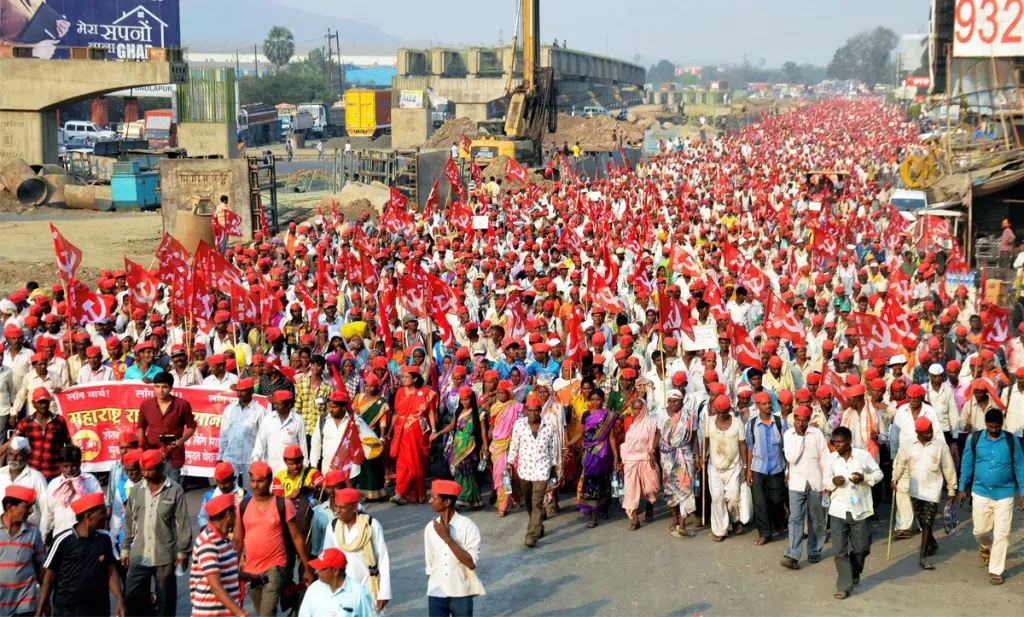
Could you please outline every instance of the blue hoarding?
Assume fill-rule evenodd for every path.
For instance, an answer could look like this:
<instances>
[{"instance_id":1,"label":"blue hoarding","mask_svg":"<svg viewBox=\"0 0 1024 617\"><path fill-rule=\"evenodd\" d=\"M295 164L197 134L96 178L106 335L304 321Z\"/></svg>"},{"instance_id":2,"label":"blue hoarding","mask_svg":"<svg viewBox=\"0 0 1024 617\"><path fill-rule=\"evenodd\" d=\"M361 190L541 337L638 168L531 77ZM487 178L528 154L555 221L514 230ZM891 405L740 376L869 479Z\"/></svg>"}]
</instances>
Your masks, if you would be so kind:
<instances>
[{"instance_id":1,"label":"blue hoarding","mask_svg":"<svg viewBox=\"0 0 1024 617\"><path fill-rule=\"evenodd\" d=\"M180 47L180 23L179 0L0 0L0 43L33 47L35 57L67 57L67 47L102 47L108 49L110 58L124 60L145 60L148 47Z\"/></svg>"}]
</instances>

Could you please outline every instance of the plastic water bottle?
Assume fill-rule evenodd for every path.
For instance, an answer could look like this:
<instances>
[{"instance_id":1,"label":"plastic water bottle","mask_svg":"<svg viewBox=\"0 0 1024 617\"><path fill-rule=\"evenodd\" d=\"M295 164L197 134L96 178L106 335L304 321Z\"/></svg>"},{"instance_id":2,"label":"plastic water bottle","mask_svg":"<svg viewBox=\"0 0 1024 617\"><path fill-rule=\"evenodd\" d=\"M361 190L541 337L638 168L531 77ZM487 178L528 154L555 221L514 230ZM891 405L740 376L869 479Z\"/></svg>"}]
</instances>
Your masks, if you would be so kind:
<instances>
[{"instance_id":1,"label":"plastic water bottle","mask_svg":"<svg viewBox=\"0 0 1024 617\"><path fill-rule=\"evenodd\" d=\"M503 488L505 492L510 494L512 490L512 484L510 474L507 467L502 471L502 482Z\"/></svg>"},{"instance_id":2,"label":"plastic water bottle","mask_svg":"<svg viewBox=\"0 0 1024 617\"><path fill-rule=\"evenodd\" d=\"M830 495L825 493L822 497L822 506L827 510L830 506Z\"/></svg>"},{"instance_id":3,"label":"plastic water bottle","mask_svg":"<svg viewBox=\"0 0 1024 617\"><path fill-rule=\"evenodd\" d=\"M611 494L613 497L617 497L619 493L619 484L618 473L616 472L612 474L611 483Z\"/></svg>"}]
</instances>

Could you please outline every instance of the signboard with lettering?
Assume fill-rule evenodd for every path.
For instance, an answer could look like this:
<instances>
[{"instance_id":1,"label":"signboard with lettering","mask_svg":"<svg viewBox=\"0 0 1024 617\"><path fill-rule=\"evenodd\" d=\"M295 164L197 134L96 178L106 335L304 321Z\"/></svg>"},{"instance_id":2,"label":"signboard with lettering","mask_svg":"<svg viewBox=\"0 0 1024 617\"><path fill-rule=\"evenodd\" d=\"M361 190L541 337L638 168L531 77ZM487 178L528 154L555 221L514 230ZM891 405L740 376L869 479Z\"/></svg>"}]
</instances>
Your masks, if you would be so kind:
<instances>
[{"instance_id":1,"label":"signboard with lettering","mask_svg":"<svg viewBox=\"0 0 1024 617\"><path fill-rule=\"evenodd\" d=\"M684 333L679 334L683 343L684 351L693 351L714 349L718 348L717 331L715 325L702 325L693 327L694 335L694 339L690 339L688 335Z\"/></svg>"},{"instance_id":2,"label":"signboard with lettering","mask_svg":"<svg viewBox=\"0 0 1024 617\"><path fill-rule=\"evenodd\" d=\"M34 47L33 56L41 58L68 57L68 47L106 47L110 59L129 60L146 60L148 47L181 47L179 0L49 0L45 2L17 0L0 0L0 14L4 15L0 28L0 43Z\"/></svg>"},{"instance_id":3,"label":"signboard with lettering","mask_svg":"<svg viewBox=\"0 0 1024 617\"><path fill-rule=\"evenodd\" d=\"M399 98L399 108L404 109L419 109L423 108L423 90L401 90Z\"/></svg>"},{"instance_id":4,"label":"signboard with lettering","mask_svg":"<svg viewBox=\"0 0 1024 617\"><path fill-rule=\"evenodd\" d=\"M82 449L82 470L89 472L107 472L120 457L118 437L122 431L129 430L134 432L140 405L153 396L152 386L138 381L102 382L70 387L57 394L56 398L60 413L66 419L74 444ZM198 429L185 445L185 464L182 475L212 477L218 453L221 416L225 408L237 399L234 391L203 387L174 388L174 394L190 403ZM255 401L269 409L266 397L254 396Z\"/></svg>"},{"instance_id":5,"label":"signboard with lettering","mask_svg":"<svg viewBox=\"0 0 1024 617\"><path fill-rule=\"evenodd\" d=\"M904 84L908 87L919 88L927 88L931 86L931 77L926 75L924 76L907 76Z\"/></svg>"}]
</instances>

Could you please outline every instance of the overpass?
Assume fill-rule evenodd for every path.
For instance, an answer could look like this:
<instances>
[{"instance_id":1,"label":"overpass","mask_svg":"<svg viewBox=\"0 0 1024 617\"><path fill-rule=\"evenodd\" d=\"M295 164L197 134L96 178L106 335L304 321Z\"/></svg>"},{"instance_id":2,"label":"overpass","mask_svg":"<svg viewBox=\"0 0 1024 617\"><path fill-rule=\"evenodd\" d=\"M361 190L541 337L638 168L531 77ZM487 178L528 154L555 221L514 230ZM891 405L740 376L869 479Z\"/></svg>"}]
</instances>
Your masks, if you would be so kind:
<instances>
[{"instance_id":1,"label":"overpass","mask_svg":"<svg viewBox=\"0 0 1024 617\"><path fill-rule=\"evenodd\" d=\"M30 164L58 163L57 112L59 107L124 89L142 86L185 82L188 77L187 68L180 49L162 48L148 48L148 62L106 60L106 53L95 54L88 48L71 48L71 59L40 59L20 56L22 47L0 47L0 159L22 157Z\"/></svg>"},{"instance_id":2,"label":"overpass","mask_svg":"<svg viewBox=\"0 0 1024 617\"><path fill-rule=\"evenodd\" d=\"M513 67L512 47L455 49L451 48L412 49L402 48L398 50L398 72L392 81L393 92L399 96L402 90L424 91L429 87L435 95L454 103L456 116L482 121L505 114L500 101L504 96L509 72L513 72L513 82L522 77L522 53L516 53ZM540 67L553 67L559 93L558 104L560 112L591 105L599 105L610 108L640 103L647 72L642 66L607 57L561 47L541 46Z\"/></svg>"}]
</instances>

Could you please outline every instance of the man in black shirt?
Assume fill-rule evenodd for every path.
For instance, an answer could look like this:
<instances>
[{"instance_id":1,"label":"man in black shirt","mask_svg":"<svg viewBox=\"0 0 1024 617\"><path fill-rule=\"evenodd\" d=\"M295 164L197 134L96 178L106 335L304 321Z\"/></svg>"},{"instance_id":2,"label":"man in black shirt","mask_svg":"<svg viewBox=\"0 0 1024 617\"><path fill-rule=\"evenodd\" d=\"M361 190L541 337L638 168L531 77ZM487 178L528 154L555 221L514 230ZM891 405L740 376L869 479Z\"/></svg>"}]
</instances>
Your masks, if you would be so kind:
<instances>
[{"instance_id":1,"label":"man in black shirt","mask_svg":"<svg viewBox=\"0 0 1024 617\"><path fill-rule=\"evenodd\" d=\"M115 617L124 617L125 611L116 566L118 556L111 537L104 527L106 512L103 492L97 492L78 497L70 505L78 520L75 525L57 535L44 565L45 570L36 617L41 616L48 603L52 605L51 616L83 617L110 614L109 595L100 591L106 587L114 597L116 604Z\"/></svg>"}]
</instances>

